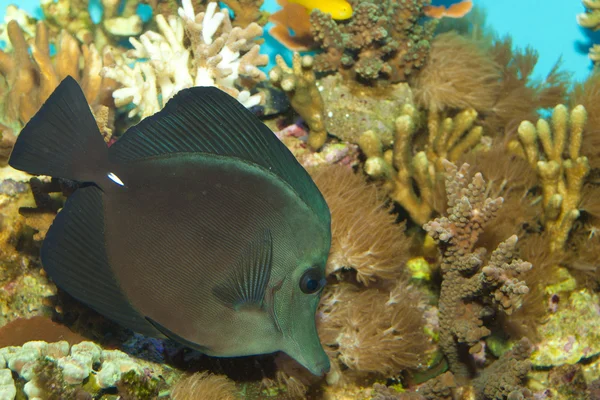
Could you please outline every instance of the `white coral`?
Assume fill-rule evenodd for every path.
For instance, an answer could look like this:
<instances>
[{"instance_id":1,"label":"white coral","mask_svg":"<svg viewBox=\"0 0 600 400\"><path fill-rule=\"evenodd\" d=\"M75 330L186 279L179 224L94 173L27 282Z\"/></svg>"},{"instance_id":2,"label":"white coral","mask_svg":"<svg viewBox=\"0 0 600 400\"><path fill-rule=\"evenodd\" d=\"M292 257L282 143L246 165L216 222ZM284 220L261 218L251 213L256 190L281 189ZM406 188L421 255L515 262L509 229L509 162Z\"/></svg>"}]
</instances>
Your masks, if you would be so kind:
<instances>
[{"instance_id":1,"label":"white coral","mask_svg":"<svg viewBox=\"0 0 600 400\"><path fill-rule=\"evenodd\" d=\"M262 28L254 22L245 28L232 27L227 10L219 10L217 3L209 3L206 12L195 14L190 0L183 0L179 13L179 18L172 16L167 20L161 15L155 16L159 32L148 31L141 35L139 39L129 38L134 49L128 52L126 56L137 60L132 67L128 65L126 57L117 57L114 65L103 69L103 75L119 82L124 86L113 93L117 107L133 103L134 107L129 113L129 118L138 115L144 118L160 110L172 96L182 89L193 86L216 86L235 97L246 107L251 107L261 103L261 95L253 95L247 90L239 90L236 86L240 77L244 78L246 82L257 82L266 79L265 74L257 68L266 64L268 60L267 56L259 55L259 46L253 41L262 34ZM183 45L185 33L189 38L191 45L188 49Z\"/></svg>"}]
</instances>

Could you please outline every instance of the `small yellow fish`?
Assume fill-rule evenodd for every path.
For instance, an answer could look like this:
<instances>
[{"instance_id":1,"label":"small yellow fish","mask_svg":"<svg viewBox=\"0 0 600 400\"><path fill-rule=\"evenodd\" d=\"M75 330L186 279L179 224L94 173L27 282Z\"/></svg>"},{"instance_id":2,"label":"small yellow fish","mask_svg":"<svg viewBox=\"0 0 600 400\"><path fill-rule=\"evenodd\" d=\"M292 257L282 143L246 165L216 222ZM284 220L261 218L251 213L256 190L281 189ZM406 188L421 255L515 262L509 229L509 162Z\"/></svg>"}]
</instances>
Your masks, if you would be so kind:
<instances>
[{"instance_id":1,"label":"small yellow fish","mask_svg":"<svg viewBox=\"0 0 600 400\"><path fill-rule=\"evenodd\" d=\"M295 3L307 8L310 13L313 9L317 9L325 13L331 14L332 18L336 20L343 20L348 19L352 17L353 10L351 4L344 0L289 0L290 3Z\"/></svg>"}]
</instances>

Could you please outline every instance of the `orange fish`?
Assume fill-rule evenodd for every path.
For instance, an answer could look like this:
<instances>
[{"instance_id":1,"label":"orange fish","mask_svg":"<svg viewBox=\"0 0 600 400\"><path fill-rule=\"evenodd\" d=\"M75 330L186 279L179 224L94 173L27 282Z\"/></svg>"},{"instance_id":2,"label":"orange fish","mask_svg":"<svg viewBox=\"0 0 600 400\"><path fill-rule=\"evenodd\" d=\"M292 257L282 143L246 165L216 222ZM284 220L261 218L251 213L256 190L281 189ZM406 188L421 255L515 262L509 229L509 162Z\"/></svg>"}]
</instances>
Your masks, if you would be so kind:
<instances>
[{"instance_id":1,"label":"orange fish","mask_svg":"<svg viewBox=\"0 0 600 400\"><path fill-rule=\"evenodd\" d=\"M470 12L473 6L472 1L468 0L453 4L447 8L443 5L439 6L427 6L423 9L426 16L439 19L444 17L455 18L460 18L464 16Z\"/></svg>"}]
</instances>

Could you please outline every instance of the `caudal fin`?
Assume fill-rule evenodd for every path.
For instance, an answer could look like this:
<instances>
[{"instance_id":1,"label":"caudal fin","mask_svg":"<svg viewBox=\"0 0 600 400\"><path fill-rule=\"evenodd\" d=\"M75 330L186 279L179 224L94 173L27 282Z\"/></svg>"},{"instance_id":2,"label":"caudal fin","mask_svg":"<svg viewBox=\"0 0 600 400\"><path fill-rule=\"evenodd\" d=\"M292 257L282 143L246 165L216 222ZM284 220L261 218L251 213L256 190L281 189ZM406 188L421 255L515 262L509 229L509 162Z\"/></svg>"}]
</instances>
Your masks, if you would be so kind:
<instances>
[{"instance_id":1,"label":"caudal fin","mask_svg":"<svg viewBox=\"0 0 600 400\"><path fill-rule=\"evenodd\" d=\"M97 176L105 171L107 163L107 147L100 133L95 120L79 84L70 76L63 80L21 132L12 151L8 165L31 174L42 175L47 175L84 182L93 182Z\"/></svg>"}]
</instances>

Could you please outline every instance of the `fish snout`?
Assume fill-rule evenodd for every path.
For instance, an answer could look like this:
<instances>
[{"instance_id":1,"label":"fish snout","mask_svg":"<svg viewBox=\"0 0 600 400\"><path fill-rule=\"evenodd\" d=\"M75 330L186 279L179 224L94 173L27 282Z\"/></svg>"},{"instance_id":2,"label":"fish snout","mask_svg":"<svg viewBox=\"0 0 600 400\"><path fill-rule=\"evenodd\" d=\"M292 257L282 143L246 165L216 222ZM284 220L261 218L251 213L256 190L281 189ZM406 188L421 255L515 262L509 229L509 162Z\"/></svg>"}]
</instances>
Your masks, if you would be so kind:
<instances>
[{"instance_id":1,"label":"fish snout","mask_svg":"<svg viewBox=\"0 0 600 400\"><path fill-rule=\"evenodd\" d=\"M320 362L313 367L313 369L309 368L309 371L313 374L317 376L322 376L330 371L330 367L331 367L329 358L327 357L324 361Z\"/></svg>"}]
</instances>

